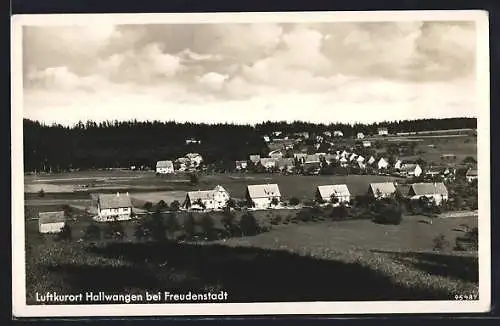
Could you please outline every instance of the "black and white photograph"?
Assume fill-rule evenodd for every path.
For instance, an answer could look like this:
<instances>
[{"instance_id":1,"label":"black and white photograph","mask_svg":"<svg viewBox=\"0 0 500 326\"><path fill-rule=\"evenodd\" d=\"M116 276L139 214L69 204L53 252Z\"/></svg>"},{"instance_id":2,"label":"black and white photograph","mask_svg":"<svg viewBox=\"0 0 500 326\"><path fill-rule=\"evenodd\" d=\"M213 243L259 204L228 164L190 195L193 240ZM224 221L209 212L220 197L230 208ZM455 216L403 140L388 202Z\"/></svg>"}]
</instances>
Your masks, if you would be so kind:
<instances>
[{"instance_id":1,"label":"black and white photograph","mask_svg":"<svg viewBox=\"0 0 500 326\"><path fill-rule=\"evenodd\" d=\"M483 312L490 310L490 154L488 13L480 11L391 11L383 12L348 12L24 15L12 17L12 152L13 312L16 317L105 316L337 314Z\"/></svg>"}]
</instances>

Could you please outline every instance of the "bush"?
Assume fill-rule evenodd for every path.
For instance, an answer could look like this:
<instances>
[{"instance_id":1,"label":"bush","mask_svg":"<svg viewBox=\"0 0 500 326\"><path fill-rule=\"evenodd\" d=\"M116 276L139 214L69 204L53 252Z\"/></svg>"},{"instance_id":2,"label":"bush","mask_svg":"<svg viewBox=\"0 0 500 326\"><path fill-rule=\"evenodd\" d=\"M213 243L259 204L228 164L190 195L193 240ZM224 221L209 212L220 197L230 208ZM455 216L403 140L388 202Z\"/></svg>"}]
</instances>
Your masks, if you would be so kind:
<instances>
[{"instance_id":1,"label":"bush","mask_svg":"<svg viewBox=\"0 0 500 326\"><path fill-rule=\"evenodd\" d=\"M333 207L330 215L333 219L338 220L343 220L347 218L349 214L349 212L346 206L344 205L338 205L340 206Z\"/></svg>"},{"instance_id":2,"label":"bush","mask_svg":"<svg viewBox=\"0 0 500 326\"><path fill-rule=\"evenodd\" d=\"M395 199L389 198L383 198L375 201L371 209L374 215L374 222L382 224L386 224L399 225L402 221L402 210L399 203Z\"/></svg>"},{"instance_id":3,"label":"bush","mask_svg":"<svg viewBox=\"0 0 500 326\"><path fill-rule=\"evenodd\" d=\"M279 200L275 197L274 196L271 200L271 205L273 206L277 206L279 204Z\"/></svg>"},{"instance_id":4,"label":"bush","mask_svg":"<svg viewBox=\"0 0 500 326\"><path fill-rule=\"evenodd\" d=\"M289 204L293 206L295 206L299 204L300 202L300 200L296 197L291 197L289 200Z\"/></svg>"},{"instance_id":5,"label":"bush","mask_svg":"<svg viewBox=\"0 0 500 326\"><path fill-rule=\"evenodd\" d=\"M44 197L45 196L45 192L43 188L39 190L41 191L38 192L38 196L40 197Z\"/></svg>"},{"instance_id":6,"label":"bush","mask_svg":"<svg viewBox=\"0 0 500 326\"><path fill-rule=\"evenodd\" d=\"M215 239L215 233L214 222L212 218L209 214L204 214L200 222L200 225L204 235L208 240L212 240Z\"/></svg>"},{"instance_id":7,"label":"bush","mask_svg":"<svg viewBox=\"0 0 500 326\"><path fill-rule=\"evenodd\" d=\"M223 227L224 227L226 231L229 236L235 236L239 234L239 229L237 225L235 223L235 217L232 213L228 212L226 212L223 217L222 220Z\"/></svg>"},{"instance_id":8,"label":"bush","mask_svg":"<svg viewBox=\"0 0 500 326\"><path fill-rule=\"evenodd\" d=\"M433 241L433 250L436 251L442 251L447 249L450 247L450 243L449 242L446 238L444 234L440 234L434 238Z\"/></svg>"},{"instance_id":9,"label":"bush","mask_svg":"<svg viewBox=\"0 0 500 326\"><path fill-rule=\"evenodd\" d=\"M101 229L96 224L92 223L90 224L89 224L85 230L84 237L85 240L95 241L101 239Z\"/></svg>"},{"instance_id":10,"label":"bush","mask_svg":"<svg viewBox=\"0 0 500 326\"><path fill-rule=\"evenodd\" d=\"M107 223L103 231L104 233L104 237L107 239L112 239L119 240L124 238L125 236L123 225L120 222L116 221L112 221L114 222Z\"/></svg>"},{"instance_id":11,"label":"bush","mask_svg":"<svg viewBox=\"0 0 500 326\"><path fill-rule=\"evenodd\" d=\"M195 173L191 173L189 176L190 183L191 185L195 185L199 184L199 176Z\"/></svg>"},{"instance_id":12,"label":"bush","mask_svg":"<svg viewBox=\"0 0 500 326\"><path fill-rule=\"evenodd\" d=\"M247 236L256 235L259 231L259 226L255 218L252 213L247 213L242 216L240 222L240 228L242 235Z\"/></svg>"},{"instance_id":13,"label":"bush","mask_svg":"<svg viewBox=\"0 0 500 326\"><path fill-rule=\"evenodd\" d=\"M185 219L183 224L183 228L187 239L189 240L193 238L195 234L195 222L193 214L188 214Z\"/></svg>"},{"instance_id":14,"label":"bush","mask_svg":"<svg viewBox=\"0 0 500 326\"><path fill-rule=\"evenodd\" d=\"M156 205L158 209L163 210L165 210L167 207L168 209L168 207L167 203L163 200L161 200L156 204L158 205Z\"/></svg>"},{"instance_id":15,"label":"bush","mask_svg":"<svg viewBox=\"0 0 500 326\"><path fill-rule=\"evenodd\" d=\"M170 209L175 212L176 211L178 211L180 207L181 206L179 201L175 200L173 201L172 201L170 205Z\"/></svg>"},{"instance_id":16,"label":"bush","mask_svg":"<svg viewBox=\"0 0 500 326\"><path fill-rule=\"evenodd\" d=\"M72 230L70 225L66 223L58 234L58 240L69 241L72 239Z\"/></svg>"},{"instance_id":17,"label":"bush","mask_svg":"<svg viewBox=\"0 0 500 326\"><path fill-rule=\"evenodd\" d=\"M153 207L153 204L151 202L147 201L144 205L143 208L147 210L147 211L151 211Z\"/></svg>"},{"instance_id":18,"label":"bush","mask_svg":"<svg viewBox=\"0 0 500 326\"><path fill-rule=\"evenodd\" d=\"M313 218L312 210L308 209L303 209L301 210L300 210L296 217L297 220L305 222L311 221Z\"/></svg>"}]
</instances>

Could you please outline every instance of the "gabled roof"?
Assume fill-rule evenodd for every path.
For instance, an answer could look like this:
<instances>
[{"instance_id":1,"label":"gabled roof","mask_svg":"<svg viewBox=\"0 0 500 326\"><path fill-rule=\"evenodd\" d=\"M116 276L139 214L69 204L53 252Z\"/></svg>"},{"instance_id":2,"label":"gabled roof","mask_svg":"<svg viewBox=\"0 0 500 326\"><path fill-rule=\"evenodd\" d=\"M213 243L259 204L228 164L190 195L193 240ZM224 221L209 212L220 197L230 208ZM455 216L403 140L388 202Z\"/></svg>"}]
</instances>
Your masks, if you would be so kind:
<instances>
[{"instance_id":1,"label":"gabled roof","mask_svg":"<svg viewBox=\"0 0 500 326\"><path fill-rule=\"evenodd\" d=\"M478 170L476 169L469 169L471 170L467 171L466 175L469 176L478 176Z\"/></svg>"},{"instance_id":2,"label":"gabled roof","mask_svg":"<svg viewBox=\"0 0 500 326\"><path fill-rule=\"evenodd\" d=\"M56 223L64 222L65 220L65 215L64 211L56 211L52 212L41 212L37 215L39 215L39 224Z\"/></svg>"},{"instance_id":3,"label":"gabled roof","mask_svg":"<svg viewBox=\"0 0 500 326\"><path fill-rule=\"evenodd\" d=\"M252 198L260 198L279 197L281 196L279 188L277 184L264 184L260 185L248 185L247 188L248 195Z\"/></svg>"},{"instance_id":4,"label":"gabled roof","mask_svg":"<svg viewBox=\"0 0 500 326\"><path fill-rule=\"evenodd\" d=\"M187 195L192 203L198 200L198 199L205 200L213 200L218 192L226 192L229 196L229 194L222 186L218 185L214 188L215 189L209 190L188 191Z\"/></svg>"},{"instance_id":5,"label":"gabled roof","mask_svg":"<svg viewBox=\"0 0 500 326\"><path fill-rule=\"evenodd\" d=\"M395 192L397 190L392 182L382 182L380 183L370 183L370 188L374 194L378 194L376 193L379 192L383 195L391 194Z\"/></svg>"},{"instance_id":6,"label":"gabled roof","mask_svg":"<svg viewBox=\"0 0 500 326\"><path fill-rule=\"evenodd\" d=\"M119 208L123 208L132 207L131 199L129 195L127 194L121 193L117 193L119 194L99 194L98 196L98 200L101 209Z\"/></svg>"},{"instance_id":7,"label":"gabled roof","mask_svg":"<svg viewBox=\"0 0 500 326\"><path fill-rule=\"evenodd\" d=\"M311 154L313 155L307 155L305 159L306 164L307 163L314 162L320 162L320 158L319 155L315 154Z\"/></svg>"},{"instance_id":8,"label":"gabled roof","mask_svg":"<svg viewBox=\"0 0 500 326\"><path fill-rule=\"evenodd\" d=\"M202 156L198 153L187 153L185 156L185 157L190 159L197 158L202 158Z\"/></svg>"},{"instance_id":9,"label":"gabled roof","mask_svg":"<svg viewBox=\"0 0 500 326\"><path fill-rule=\"evenodd\" d=\"M401 171L405 171L408 172L413 171L417 168L418 164L403 164L400 169Z\"/></svg>"},{"instance_id":10,"label":"gabled roof","mask_svg":"<svg viewBox=\"0 0 500 326\"><path fill-rule=\"evenodd\" d=\"M277 159L273 158L260 158L260 161L261 165L266 165L267 163L271 163L276 164Z\"/></svg>"},{"instance_id":11,"label":"gabled roof","mask_svg":"<svg viewBox=\"0 0 500 326\"><path fill-rule=\"evenodd\" d=\"M170 160L167 160L163 161L158 161L156 165L157 168L172 168L173 170L173 162Z\"/></svg>"},{"instance_id":12,"label":"gabled roof","mask_svg":"<svg viewBox=\"0 0 500 326\"><path fill-rule=\"evenodd\" d=\"M414 195L429 195L440 194L445 195L443 194L448 194L448 191L444 183L440 182L438 183L415 183L410 186L410 191L413 190Z\"/></svg>"},{"instance_id":13,"label":"gabled roof","mask_svg":"<svg viewBox=\"0 0 500 326\"><path fill-rule=\"evenodd\" d=\"M276 165L279 167L283 167L287 166L289 167L294 166L295 161L294 160L293 158L279 158L278 160L277 158Z\"/></svg>"},{"instance_id":14,"label":"gabled roof","mask_svg":"<svg viewBox=\"0 0 500 326\"><path fill-rule=\"evenodd\" d=\"M321 198L331 197L333 193L336 196L350 196L350 193L346 184L338 184L336 185L326 185L318 186L317 189L320 194Z\"/></svg>"}]
</instances>

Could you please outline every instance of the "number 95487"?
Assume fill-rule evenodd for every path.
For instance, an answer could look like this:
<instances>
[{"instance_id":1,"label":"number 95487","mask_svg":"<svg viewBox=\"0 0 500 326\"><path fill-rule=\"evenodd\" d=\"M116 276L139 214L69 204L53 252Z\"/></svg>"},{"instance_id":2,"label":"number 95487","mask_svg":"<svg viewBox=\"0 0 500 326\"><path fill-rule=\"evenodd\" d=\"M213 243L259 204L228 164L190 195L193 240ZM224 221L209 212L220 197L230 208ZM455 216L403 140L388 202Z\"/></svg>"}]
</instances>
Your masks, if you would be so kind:
<instances>
[{"instance_id":1,"label":"number 95487","mask_svg":"<svg viewBox=\"0 0 500 326\"><path fill-rule=\"evenodd\" d=\"M455 300L478 300L478 294L458 294L454 296Z\"/></svg>"}]
</instances>

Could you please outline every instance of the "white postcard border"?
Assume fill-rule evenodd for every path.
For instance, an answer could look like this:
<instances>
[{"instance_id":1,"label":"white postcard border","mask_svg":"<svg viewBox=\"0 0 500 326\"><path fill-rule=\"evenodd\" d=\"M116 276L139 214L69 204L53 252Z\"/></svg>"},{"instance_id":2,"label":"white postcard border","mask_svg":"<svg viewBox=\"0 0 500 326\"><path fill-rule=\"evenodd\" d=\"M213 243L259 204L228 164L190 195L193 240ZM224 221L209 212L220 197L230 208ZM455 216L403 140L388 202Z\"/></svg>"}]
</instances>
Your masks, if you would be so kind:
<instances>
[{"instance_id":1,"label":"white postcard border","mask_svg":"<svg viewBox=\"0 0 500 326\"><path fill-rule=\"evenodd\" d=\"M12 143L12 202L13 312L14 317L70 317L93 316L129 316L236 315L328 314L433 313L468 313L489 311L491 302L490 177L490 118L489 95L489 31L488 12L476 10L474 11L399 11L353 12L232 13L118 14L77 14L21 15L13 16L11 23L12 30L11 53L12 71L11 75L12 87L11 129ZM478 177L479 229L479 289L480 297L478 301L398 301L376 302L312 302L184 304L136 304L62 305L44 306L26 305L24 217L23 150L23 128L22 27L28 25L70 25L95 24L196 23L219 23L230 22L237 23L291 22L406 21L436 21L467 20L476 22L477 40L477 68L478 138L478 168L481 172Z\"/></svg>"}]
</instances>

